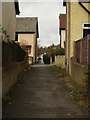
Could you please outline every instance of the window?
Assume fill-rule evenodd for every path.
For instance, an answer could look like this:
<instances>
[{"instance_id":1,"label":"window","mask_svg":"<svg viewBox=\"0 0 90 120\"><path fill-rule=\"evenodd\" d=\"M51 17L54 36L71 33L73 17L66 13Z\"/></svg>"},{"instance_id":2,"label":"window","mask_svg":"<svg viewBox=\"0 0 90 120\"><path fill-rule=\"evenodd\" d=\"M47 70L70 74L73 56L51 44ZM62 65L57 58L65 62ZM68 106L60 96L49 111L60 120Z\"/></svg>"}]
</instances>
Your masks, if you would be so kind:
<instances>
[{"instance_id":1,"label":"window","mask_svg":"<svg viewBox=\"0 0 90 120\"><path fill-rule=\"evenodd\" d=\"M90 27L90 24L84 24L84 27Z\"/></svg>"},{"instance_id":2,"label":"window","mask_svg":"<svg viewBox=\"0 0 90 120\"><path fill-rule=\"evenodd\" d=\"M84 23L83 26L83 37L86 37L89 33L90 35L90 23Z\"/></svg>"}]
</instances>

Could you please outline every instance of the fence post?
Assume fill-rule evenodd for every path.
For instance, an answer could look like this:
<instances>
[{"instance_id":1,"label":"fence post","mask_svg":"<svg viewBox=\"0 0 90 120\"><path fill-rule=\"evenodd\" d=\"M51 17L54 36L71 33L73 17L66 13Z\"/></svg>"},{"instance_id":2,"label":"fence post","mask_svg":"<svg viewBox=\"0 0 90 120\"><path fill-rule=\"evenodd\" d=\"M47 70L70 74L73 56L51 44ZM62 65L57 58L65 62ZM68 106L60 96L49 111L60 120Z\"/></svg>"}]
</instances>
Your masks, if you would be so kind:
<instances>
[{"instance_id":1,"label":"fence post","mask_svg":"<svg viewBox=\"0 0 90 120\"><path fill-rule=\"evenodd\" d=\"M82 64L82 41L83 39L81 37L80 44L80 64Z\"/></svg>"},{"instance_id":2,"label":"fence post","mask_svg":"<svg viewBox=\"0 0 90 120\"><path fill-rule=\"evenodd\" d=\"M90 65L90 35L88 35L87 38L87 65Z\"/></svg>"},{"instance_id":3,"label":"fence post","mask_svg":"<svg viewBox=\"0 0 90 120\"><path fill-rule=\"evenodd\" d=\"M88 47L88 96L90 93L90 35L88 35L88 44L89 42Z\"/></svg>"},{"instance_id":4,"label":"fence post","mask_svg":"<svg viewBox=\"0 0 90 120\"><path fill-rule=\"evenodd\" d=\"M73 41L73 60L76 61L76 58L75 53L76 55L75 50L76 52L75 47L75 41Z\"/></svg>"}]
</instances>

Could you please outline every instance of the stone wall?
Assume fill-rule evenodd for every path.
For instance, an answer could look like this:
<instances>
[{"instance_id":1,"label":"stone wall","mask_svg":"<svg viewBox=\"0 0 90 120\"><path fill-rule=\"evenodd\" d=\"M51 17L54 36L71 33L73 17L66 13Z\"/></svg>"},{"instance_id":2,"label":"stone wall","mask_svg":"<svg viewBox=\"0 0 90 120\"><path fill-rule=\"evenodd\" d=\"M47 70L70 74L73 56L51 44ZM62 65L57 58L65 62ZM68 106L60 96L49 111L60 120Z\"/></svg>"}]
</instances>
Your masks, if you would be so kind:
<instances>
[{"instance_id":1,"label":"stone wall","mask_svg":"<svg viewBox=\"0 0 90 120\"><path fill-rule=\"evenodd\" d=\"M17 82L18 78L19 77L23 74L22 73L27 66L29 64L26 62L17 62L19 63L14 63L12 67L11 68L3 69L2 72L2 96L5 96L12 86Z\"/></svg>"}]
</instances>

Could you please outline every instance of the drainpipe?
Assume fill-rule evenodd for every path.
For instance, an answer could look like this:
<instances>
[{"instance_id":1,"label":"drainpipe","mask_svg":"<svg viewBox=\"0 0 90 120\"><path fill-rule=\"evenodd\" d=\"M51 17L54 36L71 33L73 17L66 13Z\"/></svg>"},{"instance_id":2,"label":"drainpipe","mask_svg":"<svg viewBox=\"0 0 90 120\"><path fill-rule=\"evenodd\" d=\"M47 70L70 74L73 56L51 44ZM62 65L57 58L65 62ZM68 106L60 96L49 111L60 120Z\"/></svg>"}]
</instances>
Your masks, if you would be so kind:
<instances>
[{"instance_id":1,"label":"drainpipe","mask_svg":"<svg viewBox=\"0 0 90 120\"><path fill-rule=\"evenodd\" d=\"M69 62L70 52L69 54L70 50L70 2L67 2L66 7L67 20L67 24L66 37L66 69L68 75L69 73Z\"/></svg>"},{"instance_id":2,"label":"drainpipe","mask_svg":"<svg viewBox=\"0 0 90 120\"><path fill-rule=\"evenodd\" d=\"M35 43L35 64L37 61L37 36L36 34Z\"/></svg>"},{"instance_id":3,"label":"drainpipe","mask_svg":"<svg viewBox=\"0 0 90 120\"><path fill-rule=\"evenodd\" d=\"M71 17L70 16L71 4L71 2L69 2L68 7L69 7L68 11L69 15L69 19L68 23L69 21L69 25L68 38L68 72L69 74L70 66L70 26L71 28L70 23Z\"/></svg>"}]
</instances>

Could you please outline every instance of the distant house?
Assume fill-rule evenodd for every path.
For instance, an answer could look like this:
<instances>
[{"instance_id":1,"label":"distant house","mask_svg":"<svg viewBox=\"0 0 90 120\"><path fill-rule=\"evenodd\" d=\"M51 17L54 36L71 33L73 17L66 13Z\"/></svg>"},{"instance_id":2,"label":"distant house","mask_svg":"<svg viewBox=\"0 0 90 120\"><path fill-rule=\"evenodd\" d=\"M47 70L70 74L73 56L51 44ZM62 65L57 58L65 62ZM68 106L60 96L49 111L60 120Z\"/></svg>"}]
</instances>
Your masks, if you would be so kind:
<instances>
[{"instance_id":1,"label":"distant house","mask_svg":"<svg viewBox=\"0 0 90 120\"><path fill-rule=\"evenodd\" d=\"M1 14L0 17L0 32L4 33L3 34L3 39L6 43L9 39L9 41L14 40L15 40L16 25L16 15L19 15L20 11L19 10L19 5L18 1L16 2L0 2L1 11L0 14Z\"/></svg>"},{"instance_id":2,"label":"distant house","mask_svg":"<svg viewBox=\"0 0 90 120\"><path fill-rule=\"evenodd\" d=\"M60 14L59 17L59 28L60 42L60 47L65 48L65 44L66 34L66 14Z\"/></svg>"},{"instance_id":3,"label":"distant house","mask_svg":"<svg viewBox=\"0 0 90 120\"><path fill-rule=\"evenodd\" d=\"M79 0L76 2L77 1L73 2L66 2L66 0L64 0L63 4L66 8L66 17L67 21L66 32L67 30L66 35L66 68L69 74L71 75L71 59L74 55L74 41L75 41L87 36L89 33L90 35L90 18L89 20L90 14L90 5L89 0Z\"/></svg>"},{"instance_id":4,"label":"distant house","mask_svg":"<svg viewBox=\"0 0 90 120\"><path fill-rule=\"evenodd\" d=\"M17 28L16 33L16 41L19 42L20 46L25 47L26 50L27 48L28 55L31 60L31 58L33 59L28 62L33 63L37 62L36 61L37 55L37 38L39 38L38 25L38 18L36 17L19 17L18 19L17 17L16 26L16 30Z\"/></svg>"}]
</instances>

